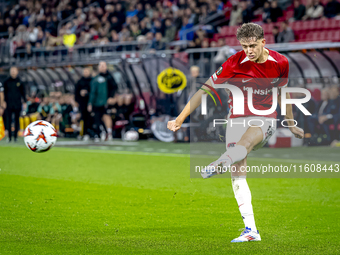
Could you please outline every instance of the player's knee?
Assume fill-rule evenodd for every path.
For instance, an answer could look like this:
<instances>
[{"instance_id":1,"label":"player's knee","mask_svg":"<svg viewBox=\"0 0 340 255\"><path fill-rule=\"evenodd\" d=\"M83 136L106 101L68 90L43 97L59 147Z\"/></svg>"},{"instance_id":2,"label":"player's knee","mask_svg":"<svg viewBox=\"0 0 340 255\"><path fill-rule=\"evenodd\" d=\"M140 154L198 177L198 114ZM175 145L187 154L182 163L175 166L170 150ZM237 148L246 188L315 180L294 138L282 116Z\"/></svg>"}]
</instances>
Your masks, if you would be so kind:
<instances>
[{"instance_id":1,"label":"player's knee","mask_svg":"<svg viewBox=\"0 0 340 255\"><path fill-rule=\"evenodd\" d=\"M238 145L244 146L246 148L248 152L251 151L252 147L252 142L250 138L244 138L240 140L237 144Z\"/></svg>"}]
</instances>

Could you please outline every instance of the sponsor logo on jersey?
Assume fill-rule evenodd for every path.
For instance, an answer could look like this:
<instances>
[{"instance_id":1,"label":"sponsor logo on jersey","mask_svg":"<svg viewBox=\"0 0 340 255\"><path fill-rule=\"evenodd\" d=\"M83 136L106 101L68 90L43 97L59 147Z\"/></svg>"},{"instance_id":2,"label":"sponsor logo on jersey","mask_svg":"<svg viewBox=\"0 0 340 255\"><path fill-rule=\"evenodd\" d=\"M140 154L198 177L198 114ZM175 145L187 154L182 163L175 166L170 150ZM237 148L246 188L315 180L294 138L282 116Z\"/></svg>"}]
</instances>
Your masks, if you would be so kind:
<instances>
[{"instance_id":1,"label":"sponsor logo on jersey","mask_svg":"<svg viewBox=\"0 0 340 255\"><path fill-rule=\"evenodd\" d=\"M19 82L16 84L18 88L20 86L20 82Z\"/></svg>"},{"instance_id":2,"label":"sponsor logo on jersey","mask_svg":"<svg viewBox=\"0 0 340 255\"><path fill-rule=\"evenodd\" d=\"M248 82L249 81L253 79L254 78L249 78L251 79L242 79L242 83Z\"/></svg>"},{"instance_id":3,"label":"sponsor logo on jersey","mask_svg":"<svg viewBox=\"0 0 340 255\"><path fill-rule=\"evenodd\" d=\"M223 67L222 66L220 67L219 68L216 72L217 75L220 75L222 73Z\"/></svg>"},{"instance_id":4,"label":"sponsor logo on jersey","mask_svg":"<svg viewBox=\"0 0 340 255\"><path fill-rule=\"evenodd\" d=\"M187 80L185 74L181 71L177 69L173 68L169 67L171 68L167 68L160 73L157 78L157 80L158 86L161 91L165 93L170 94L174 93L185 88L187 84Z\"/></svg>"},{"instance_id":5,"label":"sponsor logo on jersey","mask_svg":"<svg viewBox=\"0 0 340 255\"><path fill-rule=\"evenodd\" d=\"M253 92L253 94L262 95L267 95L272 92L272 89L267 89L263 90L259 89L254 89ZM248 91L249 88L252 88L250 87L245 87L244 85L243 89L244 91Z\"/></svg>"}]
</instances>

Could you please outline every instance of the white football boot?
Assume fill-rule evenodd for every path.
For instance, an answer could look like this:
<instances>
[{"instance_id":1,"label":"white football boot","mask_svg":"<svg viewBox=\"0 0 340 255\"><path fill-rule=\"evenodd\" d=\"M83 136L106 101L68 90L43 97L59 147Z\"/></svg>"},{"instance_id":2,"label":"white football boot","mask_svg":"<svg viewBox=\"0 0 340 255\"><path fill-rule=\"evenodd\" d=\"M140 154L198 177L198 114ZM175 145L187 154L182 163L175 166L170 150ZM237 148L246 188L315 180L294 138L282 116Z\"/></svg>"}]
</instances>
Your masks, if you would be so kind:
<instances>
[{"instance_id":1,"label":"white football boot","mask_svg":"<svg viewBox=\"0 0 340 255\"><path fill-rule=\"evenodd\" d=\"M242 242L257 241L261 241L261 237L260 237L258 229L256 232L251 230L251 228L246 227L238 238L233 239L231 242Z\"/></svg>"},{"instance_id":2,"label":"white football boot","mask_svg":"<svg viewBox=\"0 0 340 255\"><path fill-rule=\"evenodd\" d=\"M225 173L229 166L231 166L232 162L231 158L227 155L227 152L225 152L225 153L221 155L221 157L217 160L208 165L205 169L205 171L201 171L201 175L204 179L209 178L215 175Z\"/></svg>"}]
</instances>

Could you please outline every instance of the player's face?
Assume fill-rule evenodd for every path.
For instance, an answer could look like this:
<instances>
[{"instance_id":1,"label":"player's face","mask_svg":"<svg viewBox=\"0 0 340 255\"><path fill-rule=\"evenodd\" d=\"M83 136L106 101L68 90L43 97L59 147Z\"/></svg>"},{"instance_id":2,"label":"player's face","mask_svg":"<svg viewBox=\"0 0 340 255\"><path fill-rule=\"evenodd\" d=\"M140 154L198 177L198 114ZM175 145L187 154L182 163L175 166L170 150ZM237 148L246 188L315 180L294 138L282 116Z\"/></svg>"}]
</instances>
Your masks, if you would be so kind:
<instances>
[{"instance_id":1,"label":"player's face","mask_svg":"<svg viewBox=\"0 0 340 255\"><path fill-rule=\"evenodd\" d=\"M254 38L250 38L248 39L244 39L240 40L241 45L245 53L249 59L251 61L256 62L260 57L263 53L263 48L265 44L265 39L261 39L257 40Z\"/></svg>"}]
</instances>

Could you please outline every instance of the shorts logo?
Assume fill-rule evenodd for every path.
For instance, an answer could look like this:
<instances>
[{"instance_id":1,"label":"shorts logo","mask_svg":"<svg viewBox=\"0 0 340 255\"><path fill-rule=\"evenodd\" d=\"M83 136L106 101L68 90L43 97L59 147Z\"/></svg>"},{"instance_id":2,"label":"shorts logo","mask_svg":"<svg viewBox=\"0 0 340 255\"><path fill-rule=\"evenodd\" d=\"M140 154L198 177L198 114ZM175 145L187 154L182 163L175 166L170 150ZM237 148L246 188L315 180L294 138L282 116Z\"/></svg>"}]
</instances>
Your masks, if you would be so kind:
<instances>
[{"instance_id":1,"label":"shorts logo","mask_svg":"<svg viewBox=\"0 0 340 255\"><path fill-rule=\"evenodd\" d=\"M217 71L216 74L219 75L220 75L223 69L222 65Z\"/></svg>"},{"instance_id":2,"label":"shorts logo","mask_svg":"<svg viewBox=\"0 0 340 255\"><path fill-rule=\"evenodd\" d=\"M227 148L231 148L235 147L236 143L234 142L232 143L228 143Z\"/></svg>"},{"instance_id":3,"label":"shorts logo","mask_svg":"<svg viewBox=\"0 0 340 255\"><path fill-rule=\"evenodd\" d=\"M279 81L280 78L274 78L272 82L271 83L273 84Z\"/></svg>"},{"instance_id":4,"label":"shorts logo","mask_svg":"<svg viewBox=\"0 0 340 255\"><path fill-rule=\"evenodd\" d=\"M266 136L272 136L273 132L273 130L272 126L269 126L267 132L266 131Z\"/></svg>"}]
</instances>

